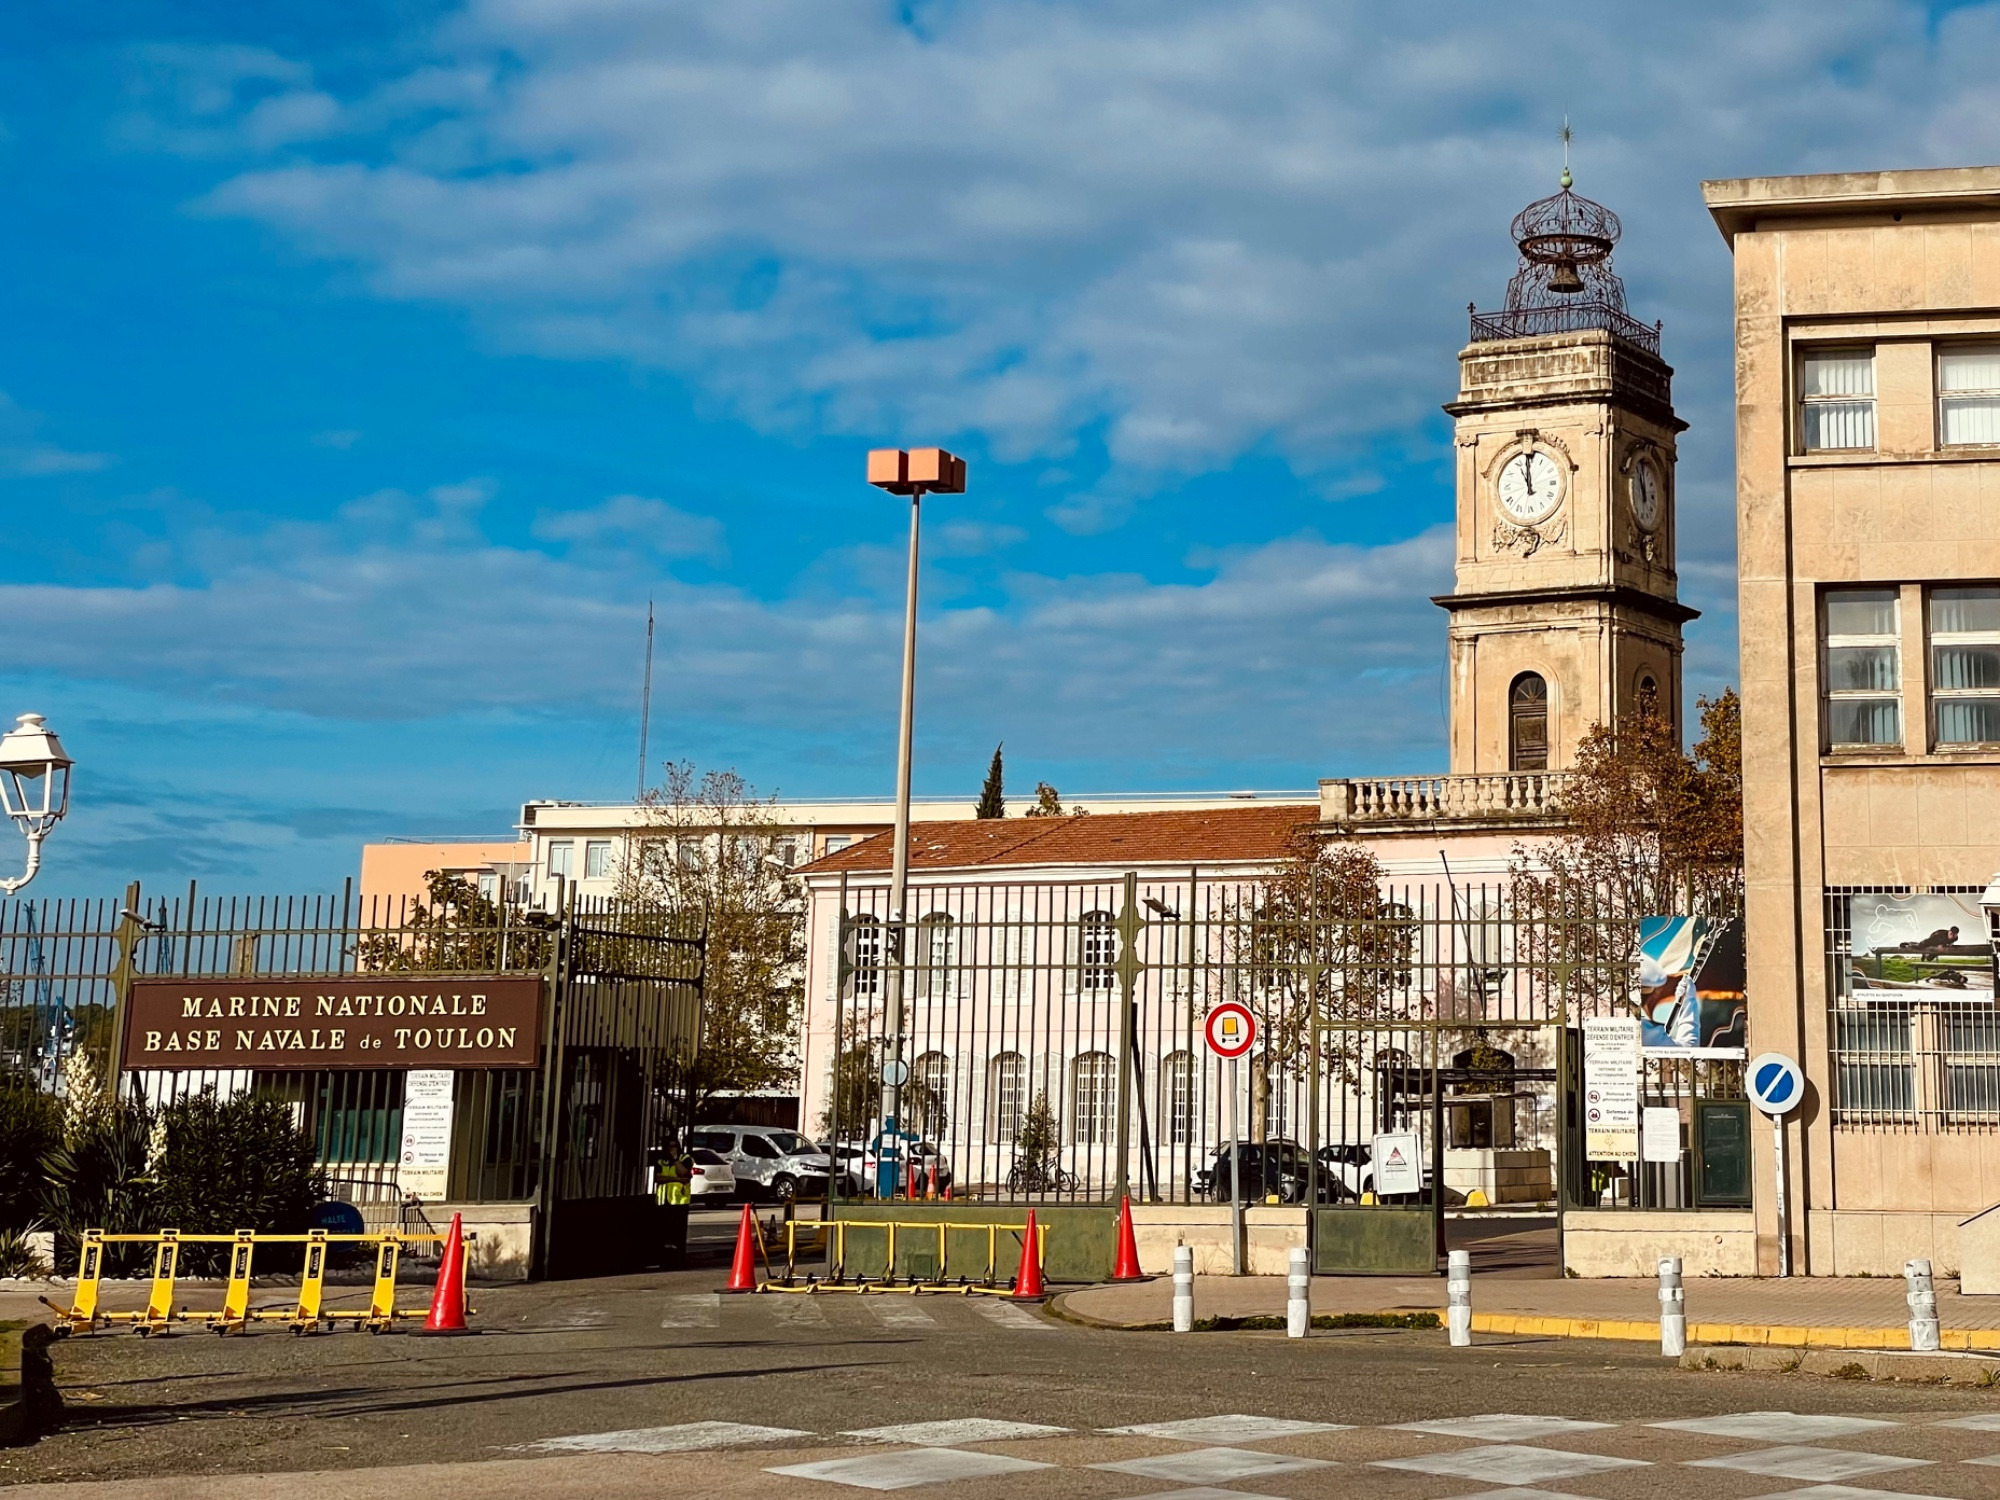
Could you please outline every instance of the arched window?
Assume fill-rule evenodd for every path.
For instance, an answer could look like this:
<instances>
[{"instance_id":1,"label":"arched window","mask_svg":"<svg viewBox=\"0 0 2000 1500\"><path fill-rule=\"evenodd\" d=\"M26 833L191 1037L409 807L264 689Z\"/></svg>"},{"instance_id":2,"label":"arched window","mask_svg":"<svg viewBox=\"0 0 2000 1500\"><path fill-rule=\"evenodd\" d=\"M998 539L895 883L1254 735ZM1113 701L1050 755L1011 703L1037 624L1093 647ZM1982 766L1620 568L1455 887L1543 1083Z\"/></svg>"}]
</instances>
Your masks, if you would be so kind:
<instances>
[{"instance_id":1,"label":"arched window","mask_svg":"<svg viewBox=\"0 0 2000 1500\"><path fill-rule=\"evenodd\" d=\"M1115 1062L1111 1055L1102 1051L1080 1054L1073 1066L1072 1140L1079 1145L1099 1145L1109 1141L1113 1130L1115 1108L1114 1085Z\"/></svg>"},{"instance_id":2,"label":"arched window","mask_svg":"<svg viewBox=\"0 0 2000 1500\"><path fill-rule=\"evenodd\" d=\"M991 1138L997 1142L1014 1142L1018 1137L1026 1102L1026 1060L1019 1052L1005 1052L995 1056L990 1065L989 1090L989 1123Z\"/></svg>"},{"instance_id":3,"label":"arched window","mask_svg":"<svg viewBox=\"0 0 2000 1500\"><path fill-rule=\"evenodd\" d=\"M857 998L874 998L880 994L882 977L882 930L880 921L870 914L853 917L849 925L847 961L851 966L848 993Z\"/></svg>"},{"instance_id":4,"label":"arched window","mask_svg":"<svg viewBox=\"0 0 2000 1500\"><path fill-rule=\"evenodd\" d=\"M1636 689L1637 707L1641 713L1650 716L1656 716L1660 713L1659 692L1657 682L1651 672L1642 672L1638 679Z\"/></svg>"},{"instance_id":5,"label":"arched window","mask_svg":"<svg viewBox=\"0 0 2000 1500\"><path fill-rule=\"evenodd\" d=\"M1191 1053L1178 1050L1163 1059L1161 1073L1161 1131L1165 1144L1172 1146L1185 1145L1193 1140L1193 1065Z\"/></svg>"},{"instance_id":6,"label":"arched window","mask_svg":"<svg viewBox=\"0 0 2000 1500\"><path fill-rule=\"evenodd\" d=\"M919 921L918 962L920 970L918 992L928 1000L938 1002L952 998L956 958L956 935L954 919L944 912L931 912Z\"/></svg>"},{"instance_id":7,"label":"arched window","mask_svg":"<svg viewBox=\"0 0 2000 1500\"><path fill-rule=\"evenodd\" d=\"M932 1051L918 1057L912 1076L914 1086L911 1114L921 1135L934 1141L942 1141L949 1126L950 1081L950 1061L944 1053Z\"/></svg>"},{"instance_id":8,"label":"arched window","mask_svg":"<svg viewBox=\"0 0 2000 1500\"><path fill-rule=\"evenodd\" d=\"M1547 683L1539 673L1523 673L1514 680L1509 695L1510 764L1513 771L1546 771L1549 767L1549 709Z\"/></svg>"},{"instance_id":9,"label":"arched window","mask_svg":"<svg viewBox=\"0 0 2000 1500\"><path fill-rule=\"evenodd\" d=\"M1086 913L1081 920L1081 987L1086 992L1108 992L1115 988L1118 938L1115 916L1110 912L1099 910Z\"/></svg>"}]
</instances>

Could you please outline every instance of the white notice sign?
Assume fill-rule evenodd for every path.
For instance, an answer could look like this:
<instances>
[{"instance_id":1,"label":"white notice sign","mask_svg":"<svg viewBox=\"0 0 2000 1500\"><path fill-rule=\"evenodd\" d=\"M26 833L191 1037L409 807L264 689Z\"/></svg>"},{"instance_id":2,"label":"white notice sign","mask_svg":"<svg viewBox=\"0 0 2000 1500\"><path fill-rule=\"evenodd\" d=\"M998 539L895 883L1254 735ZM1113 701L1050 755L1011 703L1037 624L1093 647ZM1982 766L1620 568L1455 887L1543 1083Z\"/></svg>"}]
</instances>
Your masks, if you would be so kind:
<instances>
[{"instance_id":1,"label":"white notice sign","mask_svg":"<svg viewBox=\"0 0 2000 1500\"><path fill-rule=\"evenodd\" d=\"M1371 1158L1372 1190L1376 1195L1415 1194L1423 1192L1421 1144L1417 1132L1389 1132L1374 1136Z\"/></svg>"},{"instance_id":2,"label":"white notice sign","mask_svg":"<svg viewBox=\"0 0 2000 1500\"><path fill-rule=\"evenodd\" d=\"M1677 1164L1682 1158L1680 1111L1671 1107L1645 1107L1642 1118L1642 1160L1648 1163Z\"/></svg>"},{"instance_id":3,"label":"white notice sign","mask_svg":"<svg viewBox=\"0 0 2000 1500\"><path fill-rule=\"evenodd\" d=\"M1637 1017L1592 1018L1583 1022L1585 1154L1589 1160L1633 1162L1640 1157L1640 1023Z\"/></svg>"},{"instance_id":4,"label":"white notice sign","mask_svg":"<svg viewBox=\"0 0 2000 1500\"><path fill-rule=\"evenodd\" d=\"M450 1070L412 1070L405 1074L405 1093L398 1181L401 1192L432 1201L442 1200L446 1195L452 1129L454 1073Z\"/></svg>"}]
</instances>

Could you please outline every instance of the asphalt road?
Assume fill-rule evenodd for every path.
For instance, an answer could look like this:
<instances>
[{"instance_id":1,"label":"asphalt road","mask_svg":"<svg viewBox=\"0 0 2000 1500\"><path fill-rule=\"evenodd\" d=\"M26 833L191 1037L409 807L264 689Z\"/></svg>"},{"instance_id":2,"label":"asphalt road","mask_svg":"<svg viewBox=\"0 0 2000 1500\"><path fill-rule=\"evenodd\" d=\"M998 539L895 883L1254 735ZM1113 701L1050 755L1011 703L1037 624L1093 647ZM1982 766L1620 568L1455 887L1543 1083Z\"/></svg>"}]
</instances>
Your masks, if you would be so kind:
<instances>
[{"instance_id":1,"label":"asphalt road","mask_svg":"<svg viewBox=\"0 0 2000 1500\"><path fill-rule=\"evenodd\" d=\"M74 1338L57 1347L57 1368L74 1420L39 1446L0 1454L0 1483L189 1476L191 1485L144 1488L149 1496L401 1493L420 1483L428 1500L475 1491L487 1500L603 1493L841 1494L839 1487L766 1473L771 1466L849 1453L854 1429L975 1416L1061 1428L1071 1436L987 1447L995 1452L1063 1449L1050 1464L993 1491L1010 1497L1151 1494L1159 1485L1082 1465L1182 1443L1094 1435L1098 1429L1235 1413L1350 1425L1374 1436L1391 1424L1502 1411L1608 1423L1661 1440L1653 1422L1760 1410L1895 1415L1893 1438L1843 1439L1882 1451L1930 1455L1951 1467L1923 1467L1868 1482L1907 1493L2000 1497L2000 1469L1961 1461L2000 1451L2000 1432L1933 1425L1956 1414L2000 1414L2000 1393L1669 1368L1645 1346L1497 1338L1454 1352L1435 1331L1346 1331L1291 1342L1276 1334L1141 1334L1083 1330L1022 1308L955 1296L715 1296L716 1269L477 1291L477 1335L454 1339L346 1333L299 1339L278 1330L229 1339L197 1331L142 1340L125 1333ZM791 1432L780 1448L697 1455L547 1457L527 1444L704 1421L758 1424ZM1447 1496L1495 1486L1385 1468L1351 1469L1368 1458L1333 1456L1339 1466L1256 1480L1255 1493ZM1561 1493L1761 1496L1795 1485L1728 1471L1653 1467L1563 1480ZM373 1478L306 1479L301 1471L348 1471L396 1465ZM196 1476L295 1475L239 1489ZM997 1479L945 1484L951 1495L978 1500ZM1362 1442L1337 1433L1289 1440L1297 1445ZM1717 1438L1673 1438L1698 1458ZM1422 1443L1465 1446L1465 1438L1425 1436Z\"/></svg>"}]
</instances>

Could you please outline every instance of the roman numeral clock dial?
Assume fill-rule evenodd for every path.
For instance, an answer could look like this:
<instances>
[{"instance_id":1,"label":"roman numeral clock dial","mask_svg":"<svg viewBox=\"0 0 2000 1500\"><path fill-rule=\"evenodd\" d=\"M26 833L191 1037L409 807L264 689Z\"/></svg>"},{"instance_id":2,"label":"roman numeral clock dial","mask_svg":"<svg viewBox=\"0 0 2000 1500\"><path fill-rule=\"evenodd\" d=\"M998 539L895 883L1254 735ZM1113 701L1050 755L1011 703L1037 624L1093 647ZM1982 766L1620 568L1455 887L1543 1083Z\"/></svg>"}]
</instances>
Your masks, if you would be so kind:
<instances>
[{"instance_id":1,"label":"roman numeral clock dial","mask_svg":"<svg viewBox=\"0 0 2000 1500\"><path fill-rule=\"evenodd\" d=\"M1563 498L1561 472L1556 462L1547 452L1529 449L1507 460L1500 473L1497 486L1497 496L1502 513L1516 525L1529 526L1544 520L1555 512Z\"/></svg>"}]
</instances>

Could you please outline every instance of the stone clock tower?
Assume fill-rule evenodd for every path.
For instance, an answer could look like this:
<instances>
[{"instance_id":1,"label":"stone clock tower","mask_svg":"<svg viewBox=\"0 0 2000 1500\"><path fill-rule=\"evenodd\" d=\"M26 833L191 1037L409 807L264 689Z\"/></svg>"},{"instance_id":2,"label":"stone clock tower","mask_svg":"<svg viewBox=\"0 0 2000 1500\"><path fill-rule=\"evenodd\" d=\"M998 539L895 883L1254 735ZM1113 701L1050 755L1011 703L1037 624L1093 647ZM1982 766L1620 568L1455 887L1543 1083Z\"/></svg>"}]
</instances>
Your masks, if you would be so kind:
<instances>
[{"instance_id":1,"label":"stone clock tower","mask_svg":"<svg viewBox=\"0 0 2000 1500\"><path fill-rule=\"evenodd\" d=\"M1681 728L1681 626L1698 613L1678 602L1675 568L1675 442L1685 425L1672 412L1670 368L1660 358L1659 328L1631 319L1609 257L1621 230L1612 212L1574 193L1565 167L1560 193L1523 209L1511 226L1521 257L1502 312L1471 314L1471 342L1462 350L1459 398L1445 408L1456 421L1457 547L1455 589L1434 601L1450 612L1451 772L1458 774L1568 769L1590 725L1613 722L1648 701Z\"/></svg>"}]
</instances>

